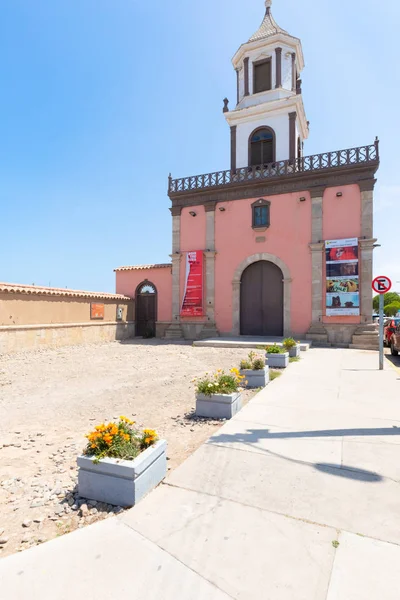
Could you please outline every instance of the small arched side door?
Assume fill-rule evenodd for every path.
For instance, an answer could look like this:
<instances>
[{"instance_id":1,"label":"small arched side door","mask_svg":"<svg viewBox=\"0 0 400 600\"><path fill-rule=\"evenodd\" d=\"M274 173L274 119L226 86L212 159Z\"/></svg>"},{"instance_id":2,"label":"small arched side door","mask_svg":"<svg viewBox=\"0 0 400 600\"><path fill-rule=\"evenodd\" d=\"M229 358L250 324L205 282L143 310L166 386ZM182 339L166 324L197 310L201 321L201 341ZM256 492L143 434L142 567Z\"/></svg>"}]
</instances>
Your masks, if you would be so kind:
<instances>
[{"instance_id":1,"label":"small arched side door","mask_svg":"<svg viewBox=\"0 0 400 600\"><path fill-rule=\"evenodd\" d=\"M147 281L145 281L139 285L136 291L136 320L136 336L147 337L154 337L156 333L157 309L157 291L155 285Z\"/></svg>"}]
</instances>

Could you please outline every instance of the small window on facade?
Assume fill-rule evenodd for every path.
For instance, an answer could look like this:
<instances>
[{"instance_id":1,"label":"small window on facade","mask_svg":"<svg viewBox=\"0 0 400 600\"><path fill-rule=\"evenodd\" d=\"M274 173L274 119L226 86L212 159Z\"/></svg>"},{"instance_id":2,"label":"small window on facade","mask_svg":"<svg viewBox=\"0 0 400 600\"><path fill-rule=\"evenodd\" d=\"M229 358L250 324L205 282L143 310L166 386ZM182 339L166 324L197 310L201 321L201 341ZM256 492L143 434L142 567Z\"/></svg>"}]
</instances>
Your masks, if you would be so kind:
<instances>
[{"instance_id":1,"label":"small window on facade","mask_svg":"<svg viewBox=\"0 0 400 600\"><path fill-rule=\"evenodd\" d=\"M270 202L261 199L252 205L252 225L253 229L266 228L270 226Z\"/></svg>"},{"instance_id":2,"label":"small window on facade","mask_svg":"<svg viewBox=\"0 0 400 600\"><path fill-rule=\"evenodd\" d=\"M253 63L253 94L258 93L263 91L267 91L272 89L272 79L271 58L260 62Z\"/></svg>"},{"instance_id":3,"label":"small window on facade","mask_svg":"<svg viewBox=\"0 0 400 600\"><path fill-rule=\"evenodd\" d=\"M265 165L274 162L274 136L271 130L264 128L256 131L252 136L250 142L250 166Z\"/></svg>"}]
</instances>

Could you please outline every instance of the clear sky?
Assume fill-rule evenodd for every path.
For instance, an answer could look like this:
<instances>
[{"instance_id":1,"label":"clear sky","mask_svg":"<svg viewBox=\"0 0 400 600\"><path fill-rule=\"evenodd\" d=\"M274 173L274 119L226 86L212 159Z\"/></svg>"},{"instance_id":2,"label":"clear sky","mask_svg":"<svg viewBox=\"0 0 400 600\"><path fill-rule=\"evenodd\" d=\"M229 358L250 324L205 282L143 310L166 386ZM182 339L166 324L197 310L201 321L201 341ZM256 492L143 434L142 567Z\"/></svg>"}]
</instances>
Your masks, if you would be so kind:
<instances>
[{"instance_id":1,"label":"clear sky","mask_svg":"<svg viewBox=\"0 0 400 600\"><path fill-rule=\"evenodd\" d=\"M1 210L0 281L114 292L114 268L123 265L169 261L171 239L170 204L166 191L169 171L176 177L229 169L229 129L221 112L225 95L235 104L236 78L230 60L237 48L257 29L264 15L264 0L146 0L2 0L0 30L0 204ZM381 163L376 191L376 235L383 246L375 252L376 274L386 274L400 282L400 178L399 123L400 71L398 53L399 2L394 0L274 0L272 10L277 23L302 40L306 63L303 79L304 102L312 130L304 151L309 154L368 144L378 135L381 142Z\"/></svg>"}]
</instances>

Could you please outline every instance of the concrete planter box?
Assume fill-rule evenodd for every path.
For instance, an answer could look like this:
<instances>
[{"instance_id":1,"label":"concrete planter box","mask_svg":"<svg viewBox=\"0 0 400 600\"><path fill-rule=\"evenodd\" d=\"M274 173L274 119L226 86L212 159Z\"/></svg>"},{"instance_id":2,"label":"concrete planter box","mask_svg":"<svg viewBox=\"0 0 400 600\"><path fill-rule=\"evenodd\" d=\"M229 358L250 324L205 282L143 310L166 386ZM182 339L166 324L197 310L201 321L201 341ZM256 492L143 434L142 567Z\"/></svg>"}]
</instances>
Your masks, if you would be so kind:
<instances>
[{"instance_id":1,"label":"concrete planter box","mask_svg":"<svg viewBox=\"0 0 400 600\"><path fill-rule=\"evenodd\" d=\"M235 414L241 410L242 406L242 398L240 392L229 394L216 394L209 396L202 394L198 394L196 397L196 415L198 416L217 419L231 419Z\"/></svg>"},{"instance_id":2,"label":"concrete planter box","mask_svg":"<svg viewBox=\"0 0 400 600\"><path fill-rule=\"evenodd\" d=\"M284 352L286 353L276 354L270 354L266 353L266 357L268 365L271 368L285 368L288 366L289 362L289 352Z\"/></svg>"},{"instance_id":3,"label":"concrete planter box","mask_svg":"<svg viewBox=\"0 0 400 600\"><path fill-rule=\"evenodd\" d=\"M292 358L298 358L300 355L300 345L297 345L289 349L289 357Z\"/></svg>"},{"instance_id":4,"label":"concrete planter box","mask_svg":"<svg viewBox=\"0 0 400 600\"><path fill-rule=\"evenodd\" d=\"M265 387L269 383L270 379L269 370L269 366L267 366L263 369L259 370L240 370L241 375L245 377L247 381L247 388L252 389Z\"/></svg>"},{"instance_id":5,"label":"concrete planter box","mask_svg":"<svg viewBox=\"0 0 400 600\"><path fill-rule=\"evenodd\" d=\"M93 462L93 457L79 456L77 462L79 469L78 480L79 496L117 506L128 507L134 506L139 501L165 478L167 471L167 462L166 457L167 443L164 439L159 441L141 453L135 460L131 461L108 458L100 460L97 464Z\"/></svg>"}]
</instances>

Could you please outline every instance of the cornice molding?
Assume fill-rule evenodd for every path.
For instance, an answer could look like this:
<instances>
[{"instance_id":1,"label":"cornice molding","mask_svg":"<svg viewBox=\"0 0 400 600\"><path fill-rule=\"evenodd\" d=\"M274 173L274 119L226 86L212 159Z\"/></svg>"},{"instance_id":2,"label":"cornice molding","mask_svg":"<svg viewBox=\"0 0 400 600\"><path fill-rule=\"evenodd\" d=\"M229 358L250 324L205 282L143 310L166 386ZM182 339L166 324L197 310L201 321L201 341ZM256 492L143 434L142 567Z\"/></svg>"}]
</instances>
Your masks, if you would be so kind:
<instances>
[{"instance_id":1,"label":"cornice molding","mask_svg":"<svg viewBox=\"0 0 400 600\"><path fill-rule=\"evenodd\" d=\"M372 181L379 164L371 165L353 166L337 169L300 173L295 176L281 177L277 179L265 180L255 180L239 184L233 183L214 188L209 188L175 193L171 192L169 196L175 209L211 203L230 201L267 196L279 195L289 193L309 192L312 197L319 197L322 189L353 184L364 185L364 181Z\"/></svg>"}]
</instances>

